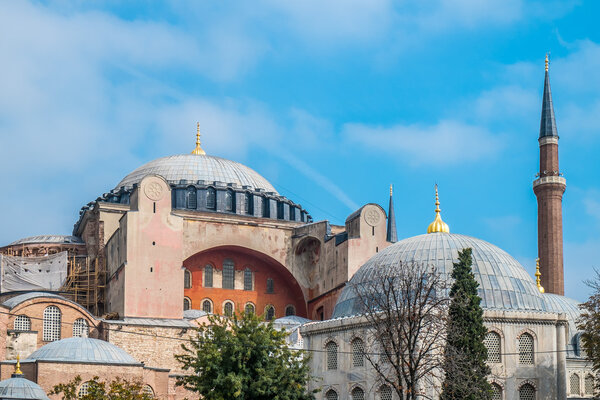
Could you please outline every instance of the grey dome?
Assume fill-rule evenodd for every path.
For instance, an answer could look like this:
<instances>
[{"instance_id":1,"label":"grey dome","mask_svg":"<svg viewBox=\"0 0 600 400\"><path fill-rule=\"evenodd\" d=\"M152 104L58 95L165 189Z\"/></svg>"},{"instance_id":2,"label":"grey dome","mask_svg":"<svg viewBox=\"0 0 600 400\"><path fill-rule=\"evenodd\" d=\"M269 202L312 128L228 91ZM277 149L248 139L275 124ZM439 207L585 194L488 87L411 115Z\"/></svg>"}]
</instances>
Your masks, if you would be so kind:
<instances>
[{"instance_id":1,"label":"grey dome","mask_svg":"<svg viewBox=\"0 0 600 400\"><path fill-rule=\"evenodd\" d=\"M41 235L37 236L33 236L20 239L13 242L8 245L31 244L43 243L45 244L49 243L66 244L84 244L83 240L79 237L66 235Z\"/></svg>"},{"instance_id":2,"label":"grey dome","mask_svg":"<svg viewBox=\"0 0 600 400\"><path fill-rule=\"evenodd\" d=\"M0 381L0 400L7 399L30 399L47 400L49 399L44 390L37 384L29 380L24 378L22 374L18 375L13 373L13 377L2 381Z\"/></svg>"},{"instance_id":3,"label":"grey dome","mask_svg":"<svg viewBox=\"0 0 600 400\"><path fill-rule=\"evenodd\" d=\"M404 239L390 246L369 259L356 273L342 292L334 310L333 318L355 315L359 312L356 302L356 296L353 281L358 282L373 274L380 265L391 266L413 262L436 266L440 272L449 277L460 250L472 247L474 275L479 284L479 294L482 299L481 305L485 309L536 311L544 311L546 307L543 296L538 290L534 280L514 258L499 248L485 241L464 235L444 233L431 233Z\"/></svg>"},{"instance_id":4,"label":"grey dome","mask_svg":"<svg viewBox=\"0 0 600 400\"><path fill-rule=\"evenodd\" d=\"M79 337L72 337L47 344L32 353L26 360L39 361L45 361L79 363L131 365L140 365L140 363L122 349L108 342L96 339Z\"/></svg>"},{"instance_id":5,"label":"grey dome","mask_svg":"<svg viewBox=\"0 0 600 400\"><path fill-rule=\"evenodd\" d=\"M186 180L195 183L200 180L210 184L216 181L227 183L234 183L240 186L248 186L254 190L259 189L278 194L274 187L262 176L250 168L237 162L213 156L185 154L160 158L143 165L129 174L118 184L116 188L125 187L130 187L139 182L147 175L154 174L164 177L169 183L176 184L182 180Z\"/></svg>"}]
</instances>

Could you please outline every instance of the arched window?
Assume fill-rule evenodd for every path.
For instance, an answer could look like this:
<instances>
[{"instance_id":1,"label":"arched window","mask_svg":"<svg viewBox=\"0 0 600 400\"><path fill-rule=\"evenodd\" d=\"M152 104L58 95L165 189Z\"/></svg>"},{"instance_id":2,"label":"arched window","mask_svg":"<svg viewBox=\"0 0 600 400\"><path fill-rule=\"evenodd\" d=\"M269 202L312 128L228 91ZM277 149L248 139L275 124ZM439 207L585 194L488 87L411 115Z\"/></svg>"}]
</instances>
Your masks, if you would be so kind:
<instances>
[{"instance_id":1,"label":"arched window","mask_svg":"<svg viewBox=\"0 0 600 400\"><path fill-rule=\"evenodd\" d=\"M528 333L524 333L518 338L519 364L534 364L534 341L532 336Z\"/></svg>"},{"instance_id":2,"label":"arched window","mask_svg":"<svg viewBox=\"0 0 600 400\"><path fill-rule=\"evenodd\" d=\"M332 389L331 389L327 391L325 396L326 400L338 400L338 395L336 391Z\"/></svg>"},{"instance_id":3,"label":"arched window","mask_svg":"<svg viewBox=\"0 0 600 400\"><path fill-rule=\"evenodd\" d=\"M210 300L207 299L202 302L202 310L207 313L212 313L212 304Z\"/></svg>"},{"instance_id":4,"label":"arched window","mask_svg":"<svg viewBox=\"0 0 600 400\"><path fill-rule=\"evenodd\" d=\"M364 341L359 338L357 338L352 341L352 363L354 367L360 367L364 366Z\"/></svg>"},{"instance_id":5,"label":"arched window","mask_svg":"<svg viewBox=\"0 0 600 400\"><path fill-rule=\"evenodd\" d=\"M326 366L327 370L337 370L338 366L338 346L335 342L331 341L326 344L326 359L327 363Z\"/></svg>"},{"instance_id":6,"label":"arched window","mask_svg":"<svg viewBox=\"0 0 600 400\"><path fill-rule=\"evenodd\" d=\"M191 309L191 300L189 298L185 297L184 296L183 303L183 307L184 311L187 310Z\"/></svg>"},{"instance_id":7,"label":"arched window","mask_svg":"<svg viewBox=\"0 0 600 400\"><path fill-rule=\"evenodd\" d=\"M235 195L233 191L228 189L225 193L225 211L231 212L235 212Z\"/></svg>"},{"instance_id":8,"label":"arched window","mask_svg":"<svg viewBox=\"0 0 600 400\"><path fill-rule=\"evenodd\" d=\"M43 313L43 341L53 341L60 340L61 336L61 312L59 308L55 306L48 306Z\"/></svg>"},{"instance_id":9,"label":"arched window","mask_svg":"<svg viewBox=\"0 0 600 400\"><path fill-rule=\"evenodd\" d=\"M89 327L88 323L85 319L81 318L79 318L74 321L73 326L73 337L88 337L89 333Z\"/></svg>"},{"instance_id":10,"label":"arched window","mask_svg":"<svg viewBox=\"0 0 600 400\"><path fill-rule=\"evenodd\" d=\"M267 278L266 285L266 293L272 294L273 292L274 294L274 282L272 278Z\"/></svg>"},{"instance_id":11,"label":"arched window","mask_svg":"<svg viewBox=\"0 0 600 400\"><path fill-rule=\"evenodd\" d=\"M519 400L535 400L536 396L535 395L535 389L531 384L527 383L526 383L519 388Z\"/></svg>"},{"instance_id":12,"label":"arched window","mask_svg":"<svg viewBox=\"0 0 600 400\"><path fill-rule=\"evenodd\" d=\"M184 288L187 289L191 288L192 286L192 276L190 271L186 269L184 271Z\"/></svg>"},{"instance_id":13,"label":"arched window","mask_svg":"<svg viewBox=\"0 0 600 400\"><path fill-rule=\"evenodd\" d=\"M492 390L492 400L502 400L502 389L498 384L494 383L491 384Z\"/></svg>"},{"instance_id":14,"label":"arched window","mask_svg":"<svg viewBox=\"0 0 600 400\"><path fill-rule=\"evenodd\" d=\"M255 312L255 308L254 304L250 303L247 303L245 307L245 312L248 314L254 314Z\"/></svg>"},{"instance_id":15,"label":"arched window","mask_svg":"<svg viewBox=\"0 0 600 400\"><path fill-rule=\"evenodd\" d=\"M252 291L253 289L253 279L252 272L249 267L244 270L244 290L248 291Z\"/></svg>"},{"instance_id":16,"label":"arched window","mask_svg":"<svg viewBox=\"0 0 600 400\"><path fill-rule=\"evenodd\" d=\"M379 394L380 400L392 400L392 389L387 385L382 385L379 390Z\"/></svg>"},{"instance_id":17,"label":"arched window","mask_svg":"<svg viewBox=\"0 0 600 400\"><path fill-rule=\"evenodd\" d=\"M269 321L273 320L275 317L275 310L274 306L270 305L266 307L265 314L265 318L268 322Z\"/></svg>"},{"instance_id":18,"label":"arched window","mask_svg":"<svg viewBox=\"0 0 600 400\"><path fill-rule=\"evenodd\" d=\"M285 311L285 316L292 316L296 315L295 307L292 305L287 305Z\"/></svg>"},{"instance_id":19,"label":"arched window","mask_svg":"<svg viewBox=\"0 0 600 400\"><path fill-rule=\"evenodd\" d=\"M30 331L31 329L31 322L30 318L24 315L20 315L15 318L14 323L14 330L17 331Z\"/></svg>"},{"instance_id":20,"label":"arched window","mask_svg":"<svg viewBox=\"0 0 600 400\"><path fill-rule=\"evenodd\" d=\"M491 331L486 334L484 341L485 346L487 349L487 361L490 363L501 363L501 339L500 335L496 332Z\"/></svg>"},{"instance_id":21,"label":"arched window","mask_svg":"<svg viewBox=\"0 0 600 400\"><path fill-rule=\"evenodd\" d=\"M277 219L284 219L284 203L280 201L278 201L277 204Z\"/></svg>"},{"instance_id":22,"label":"arched window","mask_svg":"<svg viewBox=\"0 0 600 400\"><path fill-rule=\"evenodd\" d=\"M296 219L296 207L292 206L290 206L290 214L289 218L292 222L293 221Z\"/></svg>"},{"instance_id":23,"label":"arched window","mask_svg":"<svg viewBox=\"0 0 600 400\"><path fill-rule=\"evenodd\" d=\"M270 216L270 201L268 198L264 197L262 199L262 217L267 218L271 217Z\"/></svg>"},{"instance_id":24,"label":"arched window","mask_svg":"<svg viewBox=\"0 0 600 400\"><path fill-rule=\"evenodd\" d=\"M245 195L244 210L246 215L253 215L254 213L254 197L252 193L248 192Z\"/></svg>"},{"instance_id":25,"label":"arched window","mask_svg":"<svg viewBox=\"0 0 600 400\"><path fill-rule=\"evenodd\" d=\"M187 188L186 193L186 208L191 209L197 209L197 192L195 187L191 186Z\"/></svg>"},{"instance_id":26,"label":"arched window","mask_svg":"<svg viewBox=\"0 0 600 400\"><path fill-rule=\"evenodd\" d=\"M569 390L571 395L579 395L581 394L580 381L580 377L578 374L574 373L570 375L569 386Z\"/></svg>"},{"instance_id":27,"label":"arched window","mask_svg":"<svg viewBox=\"0 0 600 400\"><path fill-rule=\"evenodd\" d=\"M83 396L88 394L89 392L90 381L86 381L88 382L84 382L80 387L78 393L78 397L83 397Z\"/></svg>"},{"instance_id":28,"label":"arched window","mask_svg":"<svg viewBox=\"0 0 600 400\"><path fill-rule=\"evenodd\" d=\"M154 390L153 389L150 385L146 384L143 388L143 393L147 394L149 397L154 398L155 396Z\"/></svg>"},{"instance_id":29,"label":"arched window","mask_svg":"<svg viewBox=\"0 0 600 400\"><path fill-rule=\"evenodd\" d=\"M357 387L353 389L351 393L352 399L353 400L364 400L365 396L364 395L364 390L359 387Z\"/></svg>"},{"instance_id":30,"label":"arched window","mask_svg":"<svg viewBox=\"0 0 600 400\"><path fill-rule=\"evenodd\" d=\"M207 209L214 210L216 209L216 190L213 188L209 187L207 190L206 195L206 205Z\"/></svg>"},{"instance_id":31,"label":"arched window","mask_svg":"<svg viewBox=\"0 0 600 400\"><path fill-rule=\"evenodd\" d=\"M593 395L594 393L594 388L595 384L594 377L590 374L588 374L585 378L584 384L585 386L585 394L588 395Z\"/></svg>"},{"instance_id":32,"label":"arched window","mask_svg":"<svg viewBox=\"0 0 600 400\"><path fill-rule=\"evenodd\" d=\"M233 317L234 305L232 302L228 301L224 303L223 310L224 315L228 317Z\"/></svg>"},{"instance_id":33,"label":"arched window","mask_svg":"<svg viewBox=\"0 0 600 400\"><path fill-rule=\"evenodd\" d=\"M207 264L204 268L204 275L203 279L204 287L212 288L213 286L213 266L209 264Z\"/></svg>"},{"instance_id":34,"label":"arched window","mask_svg":"<svg viewBox=\"0 0 600 400\"><path fill-rule=\"evenodd\" d=\"M222 287L224 289L234 289L235 273L235 269L233 260L229 259L225 259L223 263Z\"/></svg>"}]
</instances>

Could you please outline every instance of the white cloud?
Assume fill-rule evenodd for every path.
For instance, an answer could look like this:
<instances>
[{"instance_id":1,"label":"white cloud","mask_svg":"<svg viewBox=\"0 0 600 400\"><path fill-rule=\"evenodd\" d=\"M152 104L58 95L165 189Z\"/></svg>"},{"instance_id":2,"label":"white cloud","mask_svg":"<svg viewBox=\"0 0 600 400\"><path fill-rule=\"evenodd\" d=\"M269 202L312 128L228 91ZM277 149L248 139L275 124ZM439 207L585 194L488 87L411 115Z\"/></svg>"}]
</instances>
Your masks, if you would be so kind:
<instances>
[{"instance_id":1,"label":"white cloud","mask_svg":"<svg viewBox=\"0 0 600 400\"><path fill-rule=\"evenodd\" d=\"M540 94L531 89L526 89L519 86L513 85L494 88L490 90L483 91L475 101L473 107L477 117L486 121L494 121L518 118L528 118L539 113L541 108L540 98Z\"/></svg>"},{"instance_id":2,"label":"white cloud","mask_svg":"<svg viewBox=\"0 0 600 400\"><path fill-rule=\"evenodd\" d=\"M360 124L346 124L343 129L343 133L346 138L373 150L382 152L399 158L399 160L405 159L414 164L428 164L435 165L452 164L475 161L496 155L502 148L502 142L498 136L492 134L484 127L468 125L460 121L444 120L435 125L428 126L420 125L397 125L390 127L371 126Z\"/></svg>"}]
</instances>

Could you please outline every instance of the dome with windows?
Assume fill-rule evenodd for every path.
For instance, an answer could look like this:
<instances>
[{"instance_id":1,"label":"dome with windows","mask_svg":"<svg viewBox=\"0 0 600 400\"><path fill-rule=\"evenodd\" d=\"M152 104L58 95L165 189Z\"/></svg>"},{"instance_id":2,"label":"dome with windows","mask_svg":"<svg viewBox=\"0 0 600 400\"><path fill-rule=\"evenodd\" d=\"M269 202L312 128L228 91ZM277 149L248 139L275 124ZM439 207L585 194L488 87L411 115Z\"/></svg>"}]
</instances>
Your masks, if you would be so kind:
<instances>
[{"instance_id":1,"label":"dome with windows","mask_svg":"<svg viewBox=\"0 0 600 400\"><path fill-rule=\"evenodd\" d=\"M514 258L499 248L485 241L464 235L441 232L435 232L401 240L375 255L359 269L342 292L335 308L333 318L355 315L360 313L356 292L356 284L374 275L375 271L382 266L396 266L400 268L414 262L437 267L439 272L449 278L455 261L458 257L458 251L467 248L472 248L473 268L475 278L479 284L479 294L482 299L481 305L485 309L524 311L566 312L570 321L575 318L574 305L575 301L562 296L541 294L534 280Z\"/></svg>"}]
</instances>

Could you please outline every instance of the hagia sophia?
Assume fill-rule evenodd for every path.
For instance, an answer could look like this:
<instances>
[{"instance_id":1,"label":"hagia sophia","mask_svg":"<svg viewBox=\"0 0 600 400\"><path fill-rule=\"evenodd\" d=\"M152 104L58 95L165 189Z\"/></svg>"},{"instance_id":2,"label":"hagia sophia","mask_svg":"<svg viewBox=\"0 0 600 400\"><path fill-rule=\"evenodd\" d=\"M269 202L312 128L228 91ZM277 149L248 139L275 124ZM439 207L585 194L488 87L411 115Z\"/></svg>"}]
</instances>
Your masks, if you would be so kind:
<instances>
[{"instance_id":1,"label":"hagia sophia","mask_svg":"<svg viewBox=\"0 0 600 400\"><path fill-rule=\"evenodd\" d=\"M387 208L370 202L347 216L344 226L314 220L304 207L279 193L261 174L237 162L207 154L201 144L199 127L196 134L196 146L190 154L172 155L150 161L124 176L119 183L81 208L71 236L53 235L22 238L0 248L0 398L43 398L56 385L81 375L80 395L87 392L86 382L98 375L102 380L118 377L142 381L145 391L159 399L179 399L195 397L174 383L183 372L172 355L180 353L180 343L194 336L194 328L210 314L255 313L292 332L290 344L312 352L311 367L318 399L389 400L397 398L386 384L379 382L361 355L365 347L367 330L356 305L356 293L352 282L370 275L381 265L401 267L416 262L435 266L448 277L460 249L472 248L473 268L484 310L484 321L489 331L485 339L495 399L515 400L592 398L595 381L580 344L580 334L574 324L579 314L578 302L564 296L562 224L562 197L567 185L558 164L558 137L546 60L539 142L540 168L532 187L538 202L538 271L533 277L510 255L487 241L456 233L443 221L437 189L432 224L424 223L424 234L403 239L397 237L392 189ZM436 381L423 386L423 395L435 397Z\"/></svg>"}]
</instances>

